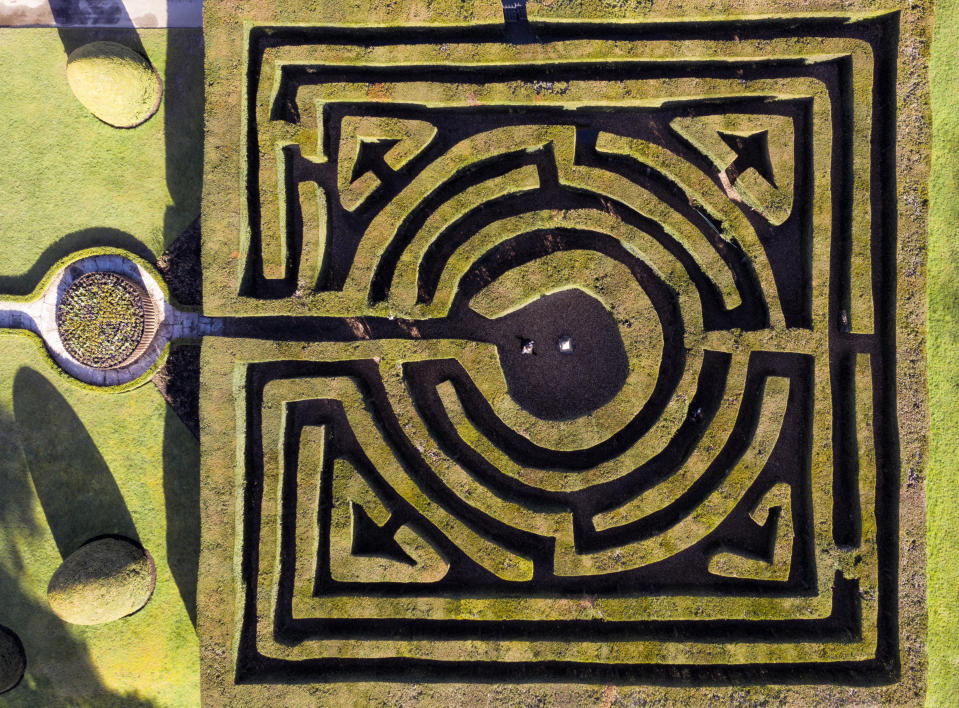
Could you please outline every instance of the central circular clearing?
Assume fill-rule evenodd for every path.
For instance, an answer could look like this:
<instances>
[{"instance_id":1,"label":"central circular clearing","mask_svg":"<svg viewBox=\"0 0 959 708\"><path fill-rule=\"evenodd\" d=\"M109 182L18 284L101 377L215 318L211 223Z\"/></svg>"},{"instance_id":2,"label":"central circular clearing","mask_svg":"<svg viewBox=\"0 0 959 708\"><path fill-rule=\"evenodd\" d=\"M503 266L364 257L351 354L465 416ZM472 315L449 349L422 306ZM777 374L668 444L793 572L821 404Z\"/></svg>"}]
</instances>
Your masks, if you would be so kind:
<instances>
[{"instance_id":1,"label":"central circular clearing","mask_svg":"<svg viewBox=\"0 0 959 708\"><path fill-rule=\"evenodd\" d=\"M543 296L491 324L500 343L499 356L509 393L522 408L536 416L548 420L567 420L591 413L611 400L622 388L629 374L629 359L616 322L610 312L599 300L579 289L573 288ZM547 346L547 342L556 342L555 347Z\"/></svg>"},{"instance_id":2,"label":"central circular clearing","mask_svg":"<svg viewBox=\"0 0 959 708\"><path fill-rule=\"evenodd\" d=\"M62 343L71 356L84 365L100 369L118 368L139 355L138 348L144 340L147 319L152 317L152 302L141 288L123 276L109 272L92 272L81 276L74 281L61 298L56 310L56 321Z\"/></svg>"}]
</instances>

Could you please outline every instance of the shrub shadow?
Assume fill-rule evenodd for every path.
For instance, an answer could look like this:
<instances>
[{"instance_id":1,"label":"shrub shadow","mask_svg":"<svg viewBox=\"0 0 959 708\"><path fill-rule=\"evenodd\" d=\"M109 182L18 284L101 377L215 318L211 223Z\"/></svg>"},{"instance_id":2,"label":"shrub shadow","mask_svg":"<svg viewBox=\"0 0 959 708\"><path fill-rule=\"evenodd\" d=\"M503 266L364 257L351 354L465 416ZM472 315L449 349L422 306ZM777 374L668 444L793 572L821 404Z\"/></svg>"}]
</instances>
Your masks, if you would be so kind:
<instances>
[{"instance_id":1,"label":"shrub shadow","mask_svg":"<svg viewBox=\"0 0 959 708\"><path fill-rule=\"evenodd\" d=\"M105 247L122 249L130 252L151 263L155 263L155 256L142 242L130 234L120 230L104 227L98 227L79 230L64 236L47 248L28 271L15 276L0 276L0 292L11 295L29 295L40 281L57 262L76 252L84 249Z\"/></svg>"},{"instance_id":2,"label":"shrub shadow","mask_svg":"<svg viewBox=\"0 0 959 708\"><path fill-rule=\"evenodd\" d=\"M166 62L164 74L164 142L166 154L166 179L168 192L172 202L166 211L164 222L164 246L168 247L185 231L199 214L203 172L203 121L205 101L204 42L202 29L173 29L167 32ZM184 213L189 213L189 218L184 219Z\"/></svg>"},{"instance_id":3,"label":"shrub shadow","mask_svg":"<svg viewBox=\"0 0 959 708\"><path fill-rule=\"evenodd\" d=\"M0 526L4 531L0 537L0 623L18 635L24 645L27 661L26 675L19 685L0 697L1 705L48 706L59 702L104 706L141 707L153 704L136 696L113 694L102 684L85 644L72 635L63 621L22 584L21 579L29 569L31 544L43 543L43 532L32 511L35 499L21 452L14 420L0 410Z\"/></svg>"},{"instance_id":4,"label":"shrub shadow","mask_svg":"<svg viewBox=\"0 0 959 708\"><path fill-rule=\"evenodd\" d=\"M28 469L52 534L62 557L66 557L90 539L105 534L121 535L139 542L135 526L118 487L107 465L85 427L59 392L38 372L24 366L17 372L14 382L14 415Z\"/></svg>"}]
</instances>

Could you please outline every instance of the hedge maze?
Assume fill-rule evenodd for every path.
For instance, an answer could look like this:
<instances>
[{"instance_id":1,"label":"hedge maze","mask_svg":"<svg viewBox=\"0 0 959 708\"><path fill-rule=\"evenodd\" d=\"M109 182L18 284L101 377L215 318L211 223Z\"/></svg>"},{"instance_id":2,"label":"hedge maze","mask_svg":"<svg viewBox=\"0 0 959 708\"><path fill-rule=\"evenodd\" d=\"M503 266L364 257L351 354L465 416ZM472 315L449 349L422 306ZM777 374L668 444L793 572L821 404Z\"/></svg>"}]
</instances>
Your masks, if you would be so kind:
<instances>
[{"instance_id":1,"label":"hedge maze","mask_svg":"<svg viewBox=\"0 0 959 708\"><path fill-rule=\"evenodd\" d=\"M897 538L895 69L899 17L890 14L622 24L530 22L528 41L506 42L503 27L363 28L249 25L245 31L240 123L231 128L244 179L208 171L208 188L240 206L240 221L204 216L204 296L212 314L230 317L229 337L205 341L201 369L205 558L201 565L201 634L219 647L214 669L242 684L309 683L350 678L687 681L883 681L897 675Z\"/></svg>"}]
</instances>

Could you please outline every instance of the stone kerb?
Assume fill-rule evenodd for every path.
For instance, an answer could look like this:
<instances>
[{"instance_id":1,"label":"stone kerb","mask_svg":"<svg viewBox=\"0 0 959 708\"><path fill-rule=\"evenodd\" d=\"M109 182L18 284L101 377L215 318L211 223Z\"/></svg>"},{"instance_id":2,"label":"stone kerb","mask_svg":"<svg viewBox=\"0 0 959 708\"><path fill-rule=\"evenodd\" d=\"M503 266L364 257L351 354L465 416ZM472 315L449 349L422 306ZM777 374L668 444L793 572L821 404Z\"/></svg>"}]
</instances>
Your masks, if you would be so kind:
<instances>
[{"instance_id":1,"label":"stone kerb","mask_svg":"<svg viewBox=\"0 0 959 708\"><path fill-rule=\"evenodd\" d=\"M193 312L179 311L166 299L166 295L154 276L148 269L121 255L115 254L103 254L83 258L68 264L53 275L43 293L35 299L27 302L0 302L0 328L28 330L40 336L54 362L69 375L87 384L108 387L126 384L139 378L152 369L168 344L173 340L222 335L223 321ZM61 338L56 321L57 308L67 290L79 277L94 272L111 272L126 278L140 290L145 302L148 315L142 340L127 362L112 368L98 368L85 365L69 353Z\"/></svg>"},{"instance_id":2,"label":"stone kerb","mask_svg":"<svg viewBox=\"0 0 959 708\"><path fill-rule=\"evenodd\" d=\"M100 255L82 259L70 264L54 276L40 300L42 304L39 314L40 333L52 358L63 369L72 376L87 383L102 386L115 386L132 381L147 372L158 359L170 337L173 322L176 318L176 310L167 302L159 285L147 270L120 255ZM56 310L62 296L76 279L85 274L98 271L113 272L128 278L143 289L154 305L157 325L156 332L140 356L127 365L112 369L99 369L82 364L69 354L62 341L56 322ZM145 331L144 342L149 335Z\"/></svg>"}]
</instances>

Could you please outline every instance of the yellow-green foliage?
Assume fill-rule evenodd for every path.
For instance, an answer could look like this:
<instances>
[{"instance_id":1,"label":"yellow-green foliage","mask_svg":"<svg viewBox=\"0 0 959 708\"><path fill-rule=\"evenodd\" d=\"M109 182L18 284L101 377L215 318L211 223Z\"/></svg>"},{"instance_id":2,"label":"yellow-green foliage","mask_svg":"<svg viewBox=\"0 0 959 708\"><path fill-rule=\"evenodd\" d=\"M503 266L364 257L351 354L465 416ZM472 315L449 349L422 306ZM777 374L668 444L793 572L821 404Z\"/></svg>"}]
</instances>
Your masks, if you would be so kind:
<instances>
[{"instance_id":1,"label":"yellow-green foliage","mask_svg":"<svg viewBox=\"0 0 959 708\"><path fill-rule=\"evenodd\" d=\"M567 108L596 102L653 107L664 101L712 94L810 97L814 122L812 230L817 236L811 271L814 275L813 332L787 330L764 249L742 216L713 182L640 140L600 133L598 150L652 164L685 188L687 197L727 226L722 236L745 249L770 305L771 327L765 333L703 332L694 289L654 259L656 270L679 292L690 359L695 364L705 348L732 354L732 374L717 419L732 424L738 412L748 349L769 347L815 355L826 363L830 248L818 235L831 233L831 141L834 127L832 103L818 80L769 79L761 81L706 79L576 81L540 92L521 81L458 84L412 80L304 85L297 96L302 121L296 125L270 120L271 103L283 63L451 65L625 59L672 61L701 50L721 58L754 56L759 62L774 55L805 56L811 64L848 56L856 71L850 88L854 171L851 279L839 277L853 332L873 332L870 180L873 46L817 37L772 42L705 42L695 52L682 41L446 45L426 41L399 47L358 44L267 49L253 106L259 123L259 194L263 217L264 275L272 278L283 264L286 198L278 157L284 145L297 143L306 158L322 162L326 127L316 120L316 106L325 101L413 103L432 106L559 104ZM652 199L572 160L573 139L560 128L493 130L464 140L417 177L413 187L382 211L362 239L343 292L308 292L325 241L325 219L310 213L297 295L287 300L258 300L239 294L250 233L243 227L246 105L240 92L247 66L235 59L244 54L246 36L239 23L323 22L335 8L345 24L439 23L477 19L465 11L468 3L397 3L381 15L382 3L321 1L302 7L288 0L206 5L211 101L208 103L208 209L205 211L205 296L209 312L231 315L320 313L348 317L358 337L364 332L363 316L442 317L465 266L479 254L526 228L490 228L454 253L432 304L418 302L413 276L428 244L471 205L453 199L436 210L400 259L387 301L369 307L366 297L369 280L397 224L434 186L473 160L508 150L553 144L561 183L630 203L667 222L669 215ZM534 440L542 433L511 409L498 379L502 376L483 345L431 341L321 344L224 341L206 343L203 388L205 562L200 591L240 599L249 587L237 571L236 510L241 509L243 450L241 424L249 410L246 371L232 361L264 362L272 359L342 360L368 357L378 362L391 406L406 434L448 487L491 516L542 535L556 535L558 547L571 545L562 520L545 513L525 514L513 500L484 496L482 487L445 458L409 401L398 363L440 356L459 359L503 422ZM678 642L673 646L604 642L598 646L552 646L542 641L522 656L537 660L559 655L601 662L618 655L630 661L691 663L712 657L716 662L799 661L806 651L811 661L867 658L876 646L878 563L876 562L875 471L872 440L872 382L868 358L857 359L855 410L860 449L859 492L868 511L863 523L863 555L840 550L817 558L820 584L815 597L752 601L726 598L737 614L814 617L830 612L828 592L836 570L859 580L864 621L861 637L828 644L802 643L799 646ZM900 643L913 659L897 685L858 689L803 686L801 689L756 687L745 690L621 689L624 700L797 704L797 697L814 704L851 698L865 702L907 703L923 696L921 605L916 607L924 574L920 564L900 591ZM297 396L342 400L349 422L375 468L398 493L426 516L472 558L506 579L525 579L531 568L488 542L458 529L404 474L353 380L319 377L290 383ZM593 597L588 604L549 599L545 610L526 598L505 598L498 611L482 605L488 598L313 598L311 584L296 585L294 602L303 601L303 616L473 617L490 611L489 618L570 613L573 617L608 617L614 603ZM202 619L207 701L301 700L334 703L367 698L372 691L366 686L304 687L239 685L235 690L224 677L235 657L222 652L236 643L236 614L217 607ZM725 0L717 3L597 0L530 2L530 14L538 17L637 20L649 16L746 14L769 8L759 3ZM261 598L275 597L282 407L277 401L264 405L264 454L266 455L258 576L249 579ZM781 425L789 391L783 380L767 380L754 449L740 461L736 478L747 479L764 465ZM832 544L829 512L833 469L827 443L812 451L811 503L816 512L816 543ZM698 233L667 223L714 283L730 308L740 297L730 276ZM645 618L684 611L684 616L708 616L716 597L635 599L626 611ZM519 169L473 188L472 197L484 200L537 187L537 174ZM306 644L278 645L268 605L257 616L257 645L290 658L316 658ZM828 364L818 365L814 380L816 441L831 439ZM397 643L384 650L422 658L452 659L465 649L454 641ZM326 195L352 210L367 197L377 177L369 173L344 186L352 171L340 164L340 192ZM780 192L760 194L747 178L739 182L744 203L762 207L775 220L784 216L793 195ZM488 315L525 299L539 283L493 283L487 293ZM479 432L455 409L463 407L451 385L441 385L440 397L456 428L473 447L482 443ZM922 378L911 358L900 367L900 407L920 405ZM584 219L578 226L610 233L625 245L639 242L597 214L555 213L556 220ZM506 701L504 692L428 688L415 696L435 701L445 691L460 702ZM904 421L903 458L919 453L924 432L923 421ZM580 448L591 434L608 433L612 424L549 439L550 447ZM926 177L922 157L906 162L897 179L908 190ZM923 122L924 85L919 85L910 105L899 107L906 124ZM900 243L913 250L921 239L922 218L900 225ZM836 10L825 2L780 2L775 10L785 12ZM915 282L898 312L910 325L917 320ZM707 441L692 467L700 470L729 434ZM505 473L562 488L541 471L502 468ZM296 539L309 539L317 526L315 514L296 519ZM696 521L717 524L726 515L718 498ZM902 529L906 538L920 526L915 507L903 509ZM652 511L682 483L665 484L645 501ZM468 647L469 657L490 656L504 647L493 642ZM669 410L664 423L676 425L687 418L686 402ZM921 57L900 61L900 75L923 70ZM597 702L595 694L576 701L551 688L548 694L558 703ZM903 341L921 356L921 338L915 330L904 332ZM583 284L601 297L614 275ZM601 558L591 566L599 570L621 566L621 559ZM334 645L339 657L359 649L349 640ZM906 25L907 41L923 39L923 29ZM354 157L356 143L325 146ZM874 10L877 3L864 0L850 3L858 10ZM671 541L686 543L693 531L681 530ZM777 159L789 140L772 140ZM314 205L318 201L312 190L298 198ZM913 22L923 9L904 13L904 22ZM602 695L612 705L620 688ZM414 137L408 125L395 140ZM303 488L303 498L315 499L313 488ZM345 511L336 528L346 533Z\"/></svg>"},{"instance_id":2,"label":"yellow-green foliage","mask_svg":"<svg viewBox=\"0 0 959 708\"><path fill-rule=\"evenodd\" d=\"M151 65L141 56L123 45L113 42L98 41L81 46L72 52L68 58L66 71L69 84L77 99L95 116L106 123L119 128L131 128L143 123L155 114L159 107L162 89L160 79Z\"/></svg>"},{"instance_id":3,"label":"yellow-green foliage","mask_svg":"<svg viewBox=\"0 0 959 708\"><path fill-rule=\"evenodd\" d=\"M129 615L143 607L148 601L154 589L156 572L152 557L137 545L121 538L102 538L84 545L68 556L54 574L48 586L47 598L53 612L66 621L74 624L91 625L107 623Z\"/></svg>"},{"instance_id":4,"label":"yellow-green foliage","mask_svg":"<svg viewBox=\"0 0 959 708\"><path fill-rule=\"evenodd\" d=\"M931 456L927 482L929 585L929 689L927 706L953 706L959 695L959 550L959 468L956 461L959 454L959 277L959 136L959 4L941 1L937 6L931 77L934 131L928 286L928 337L931 420Z\"/></svg>"},{"instance_id":5,"label":"yellow-green foliage","mask_svg":"<svg viewBox=\"0 0 959 708\"><path fill-rule=\"evenodd\" d=\"M88 365L103 368L115 367L125 362L141 342L144 334L144 300L149 297L137 286L125 278L114 273L95 272L86 274L71 285L61 298L57 308L57 326L63 344L76 359Z\"/></svg>"}]
</instances>

